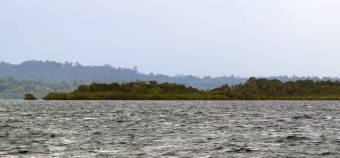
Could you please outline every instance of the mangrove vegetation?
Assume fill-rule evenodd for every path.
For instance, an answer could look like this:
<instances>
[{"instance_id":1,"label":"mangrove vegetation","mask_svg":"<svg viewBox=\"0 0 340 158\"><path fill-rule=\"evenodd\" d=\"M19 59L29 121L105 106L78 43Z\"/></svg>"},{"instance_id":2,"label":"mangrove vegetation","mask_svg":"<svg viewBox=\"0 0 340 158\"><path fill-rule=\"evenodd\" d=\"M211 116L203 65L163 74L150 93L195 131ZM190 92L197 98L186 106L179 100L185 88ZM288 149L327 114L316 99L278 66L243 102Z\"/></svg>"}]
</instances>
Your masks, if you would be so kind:
<instances>
[{"instance_id":1,"label":"mangrove vegetation","mask_svg":"<svg viewBox=\"0 0 340 158\"><path fill-rule=\"evenodd\" d=\"M143 81L123 83L113 83L109 84L101 83L93 83L89 85L80 85L75 91L68 93L51 93L44 97L45 100L336 100L340 99L340 81L324 81L302 80L283 82L279 80L259 79L252 77L245 82L237 85L229 86L231 85L226 85L210 90L200 90L192 87L174 83L159 83L155 81Z\"/></svg>"}]
</instances>

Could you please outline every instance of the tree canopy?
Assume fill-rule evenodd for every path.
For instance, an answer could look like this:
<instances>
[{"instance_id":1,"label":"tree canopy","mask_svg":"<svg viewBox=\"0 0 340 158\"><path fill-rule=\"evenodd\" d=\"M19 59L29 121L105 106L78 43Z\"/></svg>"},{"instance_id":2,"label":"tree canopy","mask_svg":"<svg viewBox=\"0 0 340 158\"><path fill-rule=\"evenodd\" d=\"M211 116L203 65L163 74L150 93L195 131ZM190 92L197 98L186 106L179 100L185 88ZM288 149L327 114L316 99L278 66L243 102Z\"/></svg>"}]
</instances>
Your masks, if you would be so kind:
<instances>
[{"instance_id":1,"label":"tree canopy","mask_svg":"<svg viewBox=\"0 0 340 158\"><path fill-rule=\"evenodd\" d=\"M70 93L51 93L44 98L47 100L262 100L295 99L299 100L302 99L325 99L329 100L340 99L340 82L336 81L323 81L303 80L283 82L279 80L260 79L250 78L244 83L232 86L226 85L210 90L200 90L192 87L174 83L158 83L155 81L145 81L122 83L113 83L109 84L99 83L95 83L88 85L81 85L74 91Z\"/></svg>"}]
</instances>

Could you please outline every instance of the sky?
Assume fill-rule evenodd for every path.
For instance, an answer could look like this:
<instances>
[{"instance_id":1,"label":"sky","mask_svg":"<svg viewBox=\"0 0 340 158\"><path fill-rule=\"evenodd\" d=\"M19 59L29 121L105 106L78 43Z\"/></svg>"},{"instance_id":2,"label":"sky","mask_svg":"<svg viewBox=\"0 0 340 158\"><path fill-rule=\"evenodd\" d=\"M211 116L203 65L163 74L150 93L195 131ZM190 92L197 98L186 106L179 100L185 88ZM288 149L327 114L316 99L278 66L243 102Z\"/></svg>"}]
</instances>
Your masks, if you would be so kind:
<instances>
[{"instance_id":1,"label":"sky","mask_svg":"<svg viewBox=\"0 0 340 158\"><path fill-rule=\"evenodd\" d=\"M20 63L26 60L45 60L79 62L85 65L98 65L109 64L116 67L125 67L130 68L137 66L140 71L146 73L151 72L172 75L179 75L188 74L200 76L220 76L224 75L253 76L293 75L304 76L340 76L340 0L334 0L28 0L0 0L0 60L12 63Z\"/></svg>"}]
</instances>

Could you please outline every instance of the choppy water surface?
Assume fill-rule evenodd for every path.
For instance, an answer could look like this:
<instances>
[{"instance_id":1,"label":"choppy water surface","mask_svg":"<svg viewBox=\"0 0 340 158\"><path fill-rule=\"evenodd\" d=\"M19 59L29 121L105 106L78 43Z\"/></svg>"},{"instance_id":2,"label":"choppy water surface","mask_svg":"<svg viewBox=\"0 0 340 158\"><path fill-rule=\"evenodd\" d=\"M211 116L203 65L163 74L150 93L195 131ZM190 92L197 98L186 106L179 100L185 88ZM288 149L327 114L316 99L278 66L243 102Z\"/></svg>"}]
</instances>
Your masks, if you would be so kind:
<instances>
[{"instance_id":1,"label":"choppy water surface","mask_svg":"<svg viewBox=\"0 0 340 158\"><path fill-rule=\"evenodd\" d=\"M53 157L94 157L98 158L113 157L121 158L128 157L180 157L184 158L195 157L325 157L340 157L340 102L278 101L218 101L214 102L200 101L62 101L50 102L40 101L36 102L16 101L0 101L0 157L8 158Z\"/></svg>"}]
</instances>

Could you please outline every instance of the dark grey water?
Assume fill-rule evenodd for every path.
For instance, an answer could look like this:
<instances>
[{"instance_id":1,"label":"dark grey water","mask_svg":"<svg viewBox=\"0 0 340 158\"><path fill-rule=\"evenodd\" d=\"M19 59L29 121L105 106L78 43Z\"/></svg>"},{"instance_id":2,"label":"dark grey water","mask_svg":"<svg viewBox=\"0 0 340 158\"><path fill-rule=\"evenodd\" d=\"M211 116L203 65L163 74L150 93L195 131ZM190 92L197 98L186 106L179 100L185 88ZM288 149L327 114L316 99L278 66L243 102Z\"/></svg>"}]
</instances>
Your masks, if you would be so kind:
<instances>
[{"instance_id":1,"label":"dark grey water","mask_svg":"<svg viewBox=\"0 0 340 158\"><path fill-rule=\"evenodd\" d=\"M0 157L8 158L59 157L92 157L96 158L115 157L119 158L130 157L213 157L303 157L340 157L340 102L296 101L218 101L214 102L198 101L64 101L50 102L0 101Z\"/></svg>"}]
</instances>

